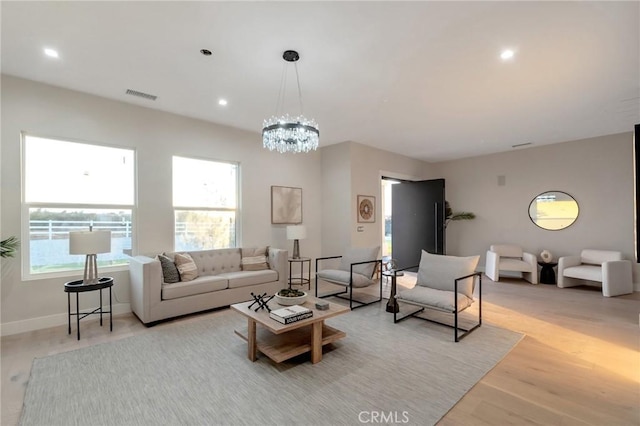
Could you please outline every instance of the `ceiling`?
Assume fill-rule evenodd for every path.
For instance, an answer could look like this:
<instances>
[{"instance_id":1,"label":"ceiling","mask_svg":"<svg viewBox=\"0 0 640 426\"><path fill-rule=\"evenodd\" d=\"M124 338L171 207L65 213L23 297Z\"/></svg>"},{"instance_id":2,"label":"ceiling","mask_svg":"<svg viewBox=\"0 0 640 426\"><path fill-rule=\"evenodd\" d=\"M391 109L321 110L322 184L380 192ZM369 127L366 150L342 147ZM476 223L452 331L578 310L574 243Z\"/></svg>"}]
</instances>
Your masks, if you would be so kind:
<instances>
[{"instance_id":1,"label":"ceiling","mask_svg":"<svg viewBox=\"0 0 640 426\"><path fill-rule=\"evenodd\" d=\"M640 121L640 2L142 2L1 2L1 68L4 73L129 103L253 131L258 145L263 120L276 113L276 103L284 64L282 51L295 48L301 55L298 65L305 115L318 121L320 129L320 147L349 140L431 162L512 150L512 145L530 143L535 146L629 131ZM285 93L285 112L300 113L294 75L291 67ZM155 101L125 95L127 88L158 96ZM511 61L500 60L500 52L507 47L516 51ZM42 54L45 47L57 49L60 58L54 59ZM211 57L200 54L202 48L213 51ZM228 99L228 106L217 105L220 98Z\"/></svg>"}]
</instances>

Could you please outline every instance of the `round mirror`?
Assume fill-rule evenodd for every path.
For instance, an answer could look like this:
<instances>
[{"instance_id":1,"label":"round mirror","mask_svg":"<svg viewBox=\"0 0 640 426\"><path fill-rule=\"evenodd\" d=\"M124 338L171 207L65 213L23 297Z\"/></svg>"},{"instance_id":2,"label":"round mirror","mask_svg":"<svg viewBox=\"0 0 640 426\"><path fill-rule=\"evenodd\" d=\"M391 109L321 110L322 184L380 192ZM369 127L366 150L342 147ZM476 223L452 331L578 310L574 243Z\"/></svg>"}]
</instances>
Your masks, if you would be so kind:
<instances>
[{"instance_id":1,"label":"round mirror","mask_svg":"<svg viewBox=\"0 0 640 426\"><path fill-rule=\"evenodd\" d=\"M564 192L558 191L550 191L539 194L531 202L529 208L529 215L534 224L541 228L548 230L559 230L567 228L575 222L579 213L579 209L578 204L572 196Z\"/></svg>"}]
</instances>

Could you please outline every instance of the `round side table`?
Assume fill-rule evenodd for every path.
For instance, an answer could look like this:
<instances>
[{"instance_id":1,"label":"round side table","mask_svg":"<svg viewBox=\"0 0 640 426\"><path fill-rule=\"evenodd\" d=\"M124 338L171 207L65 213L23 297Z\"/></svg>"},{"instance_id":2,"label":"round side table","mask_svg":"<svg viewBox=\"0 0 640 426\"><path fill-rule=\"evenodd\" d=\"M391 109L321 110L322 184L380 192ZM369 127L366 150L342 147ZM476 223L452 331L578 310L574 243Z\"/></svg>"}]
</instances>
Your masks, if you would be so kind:
<instances>
[{"instance_id":1,"label":"round side table","mask_svg":"<svg viewBox=\"0 0 640 426\"><path fill-rule=\"evenodd\" d=\"M389 300L386 306L386 312L397 313L399 312L399 305L395 297L397 289L396 277L405 275L403 272L397 272L391 269L382 272L383 276L391 278L391 284L390 295Z\"/></svg>"},{"instance_id":2,"label":"round side table","mask_svg":"<svg viewBox=\"0 0 640 426\"><path fill-rule=\"evenodd\" d=\"M539 282L543 284L547 284L556 285L556 277L555 272L553 268L559 264L556 262L547 262L539 261L537 262L541 267L540 278Z\"/></svg>"},{"instance_id":3,"label":"round side table","mask_svg":"<svg viewBox=\"0 0 640 426\"><path fill-rule=\"evenodd\" d=\"M110 331L113 331L112 316L112 294L113 278L109 277L102 277L104 278L99 278L97 283L88 284L84 284L83 280L72 281L65 283L64 290L68 295L68 334L71 334L71 316L76 315L77 333L77 339L80 340L80 320L90 315L96 314L100 314L100 326L103 325L102 313L109 313ZM79 306L79 293L86 292L95 291L100 290L100 306L88 312L81 312ZM102 305L102 290L107 288L109 289L109 311L104 311ZM71 312L71 293L76 293L76 313Z\"/></svg>"}]
</instances>

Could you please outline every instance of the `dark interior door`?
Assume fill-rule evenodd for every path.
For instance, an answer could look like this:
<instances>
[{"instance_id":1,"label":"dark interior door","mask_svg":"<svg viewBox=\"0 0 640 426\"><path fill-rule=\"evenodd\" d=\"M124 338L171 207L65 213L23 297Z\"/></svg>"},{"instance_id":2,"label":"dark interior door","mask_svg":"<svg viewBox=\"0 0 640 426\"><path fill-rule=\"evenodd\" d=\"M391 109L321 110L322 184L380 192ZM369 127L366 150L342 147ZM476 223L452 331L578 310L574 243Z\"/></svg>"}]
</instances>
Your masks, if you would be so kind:
<instances>
[{"instance_id":1,"label":"dark interior door","mask_svg":"<svg viewBox=\"0 0 640 426\"><path fill-rule=\"evenodd\" d=\"M444 214L445 200L445 179L436 179L423 181L403 182L392 186L392 257L397 261L398 267L403 268L419 264L422 249L432 254L445 254Z\"/></svg>"}]
</instances>

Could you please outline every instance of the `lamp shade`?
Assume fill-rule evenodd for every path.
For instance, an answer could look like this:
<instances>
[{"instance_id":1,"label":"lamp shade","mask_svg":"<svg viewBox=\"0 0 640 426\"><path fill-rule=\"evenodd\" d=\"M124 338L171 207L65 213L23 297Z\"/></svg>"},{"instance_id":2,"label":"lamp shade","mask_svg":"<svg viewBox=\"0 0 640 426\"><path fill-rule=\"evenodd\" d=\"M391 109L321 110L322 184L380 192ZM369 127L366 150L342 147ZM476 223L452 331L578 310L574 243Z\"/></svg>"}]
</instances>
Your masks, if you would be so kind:
<instances>
[{"instance_id":1,"label":"lamp shade","mask_svg":"<svg viewBox=\"0 0 640 426\"><path fill-rule=\"evenodd\" d=\"M69 233L69 254L89 254L106 253L111 251L111 231L74 231Z\"/></svg>"},{"instance_id":2,"label":"lamp shade","mask_svg":"<svg viewBox=\"0 0 640 426\"><path fill-rule=\"evenodd\" d=\"M306 238L306 227L303 225L297 225L295 226L288 226L287 229L287 239L291 240L304 239Z\"/></svg>"}]
</instances>

